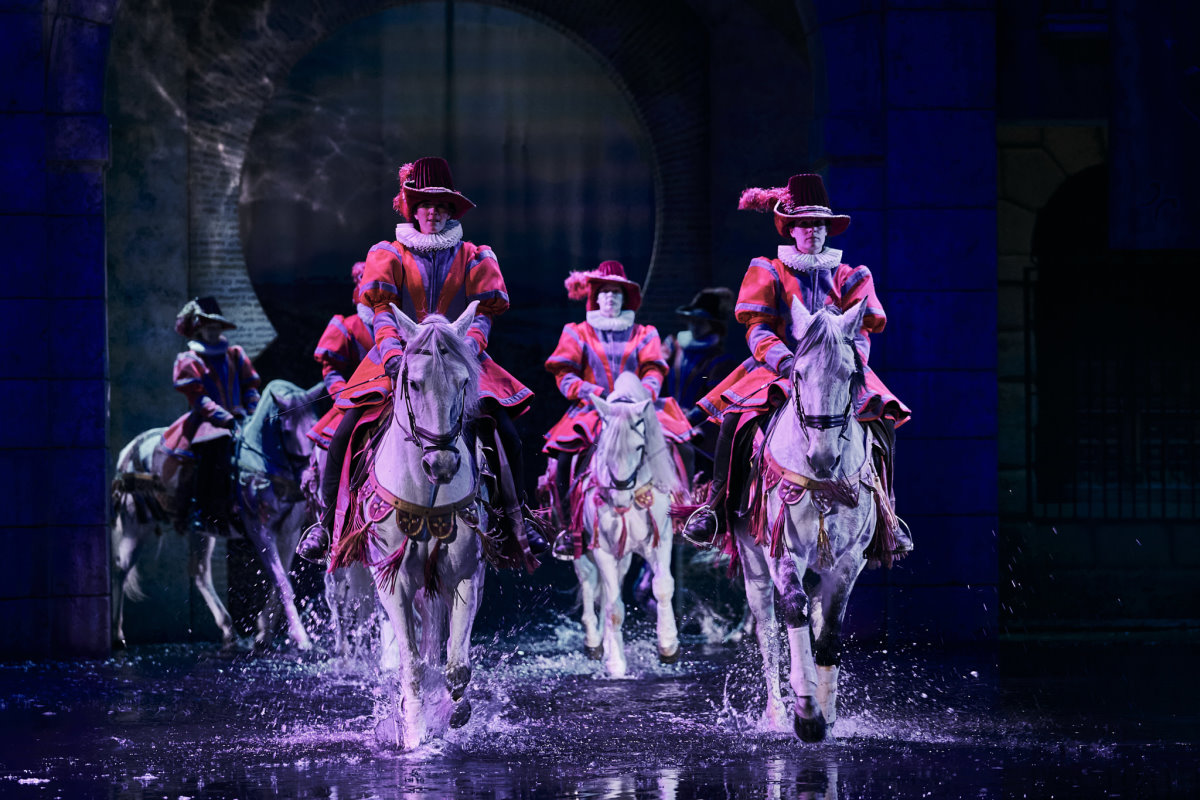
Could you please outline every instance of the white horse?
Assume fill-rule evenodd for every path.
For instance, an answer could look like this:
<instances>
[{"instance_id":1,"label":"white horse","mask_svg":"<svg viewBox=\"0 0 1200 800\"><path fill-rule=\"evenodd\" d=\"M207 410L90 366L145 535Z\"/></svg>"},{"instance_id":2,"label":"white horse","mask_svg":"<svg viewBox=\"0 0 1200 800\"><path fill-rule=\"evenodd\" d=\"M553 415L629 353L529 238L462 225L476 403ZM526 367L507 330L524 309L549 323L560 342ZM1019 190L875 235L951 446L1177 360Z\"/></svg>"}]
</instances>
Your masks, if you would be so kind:
<instances>
[{"instance_id":1,"label":"white horse","mask_svg":"<svg viewBox=\"0 0 1200 800\"><path fill-rule=\"evenodd\" d=\"M235 437L236 482L240 524L275 586L258 618L257 646L269 645L281 611L286 617L289 637L298 649L307 650L313 646L295 605L295 594L287 573L308 511L300 486L300 476L312 446L305 433L317 421L314 403L324 388L320 383L307 391L287 381L275 380L268 385L257 408ZM118 646L124 646L124 600L143 598L136 565L147 544L161 531L160 526L185 510L171 507L173 498L164 483L161 441L165 427L142 432L123 448L118 458L113 488L114 638ZM213 615L227 648L237 641L231 617L213 586L211 560L215 544L214 535L190 535L189 574Z\"/></svg>"},{"instance_id":2,"label":"white horse","mask_svg":"<svg viewBox=\"0 0 1200 800\"><path fill-rule=\"evenodd\" d=\"M882 491L872 460L868 429L853 418L853 398L865 375L853 342L862 324L866 303L860 303L842 315L825 307L812 314L795 298L791 310L796 347L790 401L776 412L768 428L751 494L750 520L734 527L748 601L755 617L768 695L762 725L777 732L792 729L803 741L821 741L836 719L836 699L842 624L851 590L866 562L864 555L876 526L875 492ZM779 592L790 656L789 680L795 699L790 720L780 692L779 667L780 638L775 619L774 593Z\"/></svg>"},{"instance_id":3,"label":"white horse","mask_svg":"<svg viewBox=\"0 0 1200 800\"><path fill-rule=\"evenodd\" d=\"M462 434L478 408L479 361L468 344L467 334L478 303L473 301L454 324L439 315L429 315L420 325L392 306L406 346L395 382L392 414L374 448L365 485L360 489L347 544L356 541L372 570L376 589L399 647L399 702L395 714L383 720L375 730L380 739L407 750L469 721L472 706L464 694L471 675L469 640L483 589L485 563L479 526L486 525L486 513L479 495L479 477L470 446ZM425 681L426 673L444 660L443 681Z\"/></svg>"},{"instance_id":4,"label":"white horse","mask_svg":"<svg viewBox=\"0 0 1200 800\"><path fill-rule=\"evenodd\" d=\"M591 399L603 420L588 472L580 485L584 534L591 546L587 553L573 561L580 584L586 652L593 658L603 657L610 677L623 677L627 670L622 629L625 613L621 589L634 552L642 556L653 573L652 588L656 603L658 650L660 661L672 664L678 657L679 641L672 603L674 580L670 571L673 531L668 512L672 494L680 492L684 485L647 390L632 371L619 375L607 400L592 394Z\"/></svg>"}]
</instances>

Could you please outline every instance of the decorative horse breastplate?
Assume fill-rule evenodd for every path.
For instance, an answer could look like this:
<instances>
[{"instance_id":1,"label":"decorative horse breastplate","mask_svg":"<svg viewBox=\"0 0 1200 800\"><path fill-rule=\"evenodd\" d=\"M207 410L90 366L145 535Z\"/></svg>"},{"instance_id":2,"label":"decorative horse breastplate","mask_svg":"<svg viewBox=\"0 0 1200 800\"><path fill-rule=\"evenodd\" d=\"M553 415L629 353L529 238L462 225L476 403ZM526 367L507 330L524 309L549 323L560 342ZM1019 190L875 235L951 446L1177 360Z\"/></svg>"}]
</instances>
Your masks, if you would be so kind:
<instances>
[{"instance_id":1,"label":"decorative horse breastplate","mask_svg":"<svg viewBox=\"0 0 1200 800\"><path fill-rule=\"evenodd\" d=\"M472 527L477 528L479 523L476 493L472 491L464 498L451 504L429 507L409 502L393 494L381 486L372 467L361 491L363 513L367 523L378 524L395 512L397 528L408 538L418 541L426 541L430 536L441 541L452 541L456 528L455 516L460 516Z\"/></svg>"}]
</instances>

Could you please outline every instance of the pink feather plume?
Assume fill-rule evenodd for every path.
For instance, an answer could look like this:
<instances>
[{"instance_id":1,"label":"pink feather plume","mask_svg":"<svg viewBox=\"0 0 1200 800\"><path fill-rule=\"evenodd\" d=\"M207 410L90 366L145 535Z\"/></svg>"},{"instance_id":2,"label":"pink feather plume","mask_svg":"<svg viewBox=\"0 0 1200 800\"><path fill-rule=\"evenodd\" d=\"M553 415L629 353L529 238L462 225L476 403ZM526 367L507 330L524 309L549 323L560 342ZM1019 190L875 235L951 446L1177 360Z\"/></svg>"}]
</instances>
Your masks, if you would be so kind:
<instances>
[{"instance_id":1,"label":"pink feather plume","mask_svg":"<svg viewBox=\"0 0 1200 800\"><path fill-rule=\"evenodd\" d=\"M572 271L564 281L564 284L567 290L568 298L572 300L587 300L589 293L588 278L592 273L589 271Z\"/></svg>"},{"instance_id":2,"label":"pink feather plume","mask_svg":"<svg viewBox=\"0 0 1200 800\"><path fill-rule=\"evenodd\" d=\"M744 190L740 197L738 206L739 210L753 210L763 212L772 211L779 200L785 196L787 191L786 187L776 187L767 189L751 187Z\"/></svg>"}]
</instances>

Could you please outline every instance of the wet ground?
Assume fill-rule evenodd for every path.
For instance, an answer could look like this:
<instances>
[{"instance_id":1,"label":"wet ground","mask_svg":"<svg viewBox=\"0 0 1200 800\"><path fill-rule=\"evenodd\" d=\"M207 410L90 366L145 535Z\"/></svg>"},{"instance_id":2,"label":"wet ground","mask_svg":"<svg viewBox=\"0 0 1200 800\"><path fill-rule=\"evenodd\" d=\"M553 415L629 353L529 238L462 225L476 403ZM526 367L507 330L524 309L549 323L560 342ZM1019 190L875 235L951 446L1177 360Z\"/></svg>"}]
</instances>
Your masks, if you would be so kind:
<instances>
[{"instance_id":1,"label":"wet ground","mask_svg":"<svg viewBox=\"0 0 1200 800\"><path fill-rule=\"evenodd\" d=\"M403 798L807 798L1200 797L1200 691L1194 678L1200 640L1187 634L1023 639L971 650L911 646L882 650L852 645L844 660L840 715L831 740L816 746L755 729L762 705L757 651L749 646L686 640L684 657L676 666L659 665L645 624L631 633L630 679L615 681L600 677L600 665L583 658L578 624L558 618L476 642L473 720L445 740L405 755L379 746L373 733L378 709L387 703L378 671L367 662L278 652L225 654L212 645L137 647L103 662L0 665L0 797L13 798Z\"/></svg>"}]
</instances>

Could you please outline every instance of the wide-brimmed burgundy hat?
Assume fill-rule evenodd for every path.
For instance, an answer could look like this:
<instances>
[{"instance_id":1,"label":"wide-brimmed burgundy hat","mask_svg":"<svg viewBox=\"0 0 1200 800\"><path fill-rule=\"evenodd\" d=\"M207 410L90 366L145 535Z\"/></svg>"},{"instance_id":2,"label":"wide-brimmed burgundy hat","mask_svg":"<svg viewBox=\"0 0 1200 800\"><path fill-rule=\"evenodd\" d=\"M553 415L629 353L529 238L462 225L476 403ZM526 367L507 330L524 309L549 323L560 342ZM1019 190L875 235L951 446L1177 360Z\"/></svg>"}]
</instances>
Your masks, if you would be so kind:
<instances>
[{"instance_id":1,"label":"wide-brimmed burgundy hat","mask_svg":"<svg viewBox=\"0 0 1200 800\"><path fill-rule=\"evenodd\" d=\"M635 311L641 306L641 288L639 284L627 278L624 267L620 262L613 260L607 260L598 265L596 269L586 273L588 292L587 310L598 310L598 295L602 287L606 285L616 285L622 288L625 298L622 308Z\"/></svg>"},{"instance_id":2,"label":"wide-brimmed burgundy hat","mask_svg":"<svg viewBox=\"0 0 1200 800\"><path fill-rule=\"evenodd\" d=\"M792 175L786 186L768 189L750 188L743 192L739 201L739 209L763 211L773 210L776 229L783 236L787 236L789 227L798 220L821 220L825 222L829 237L845 232L850 223L850 216L832 213L827 191L820 175L811 173Z\"/></svg>"},{"instance_id":3,"label":"wide-brimmed burgundy hat","mask_svg":"<svg viewBox=\"0 0 1200 800\"><path fill-rule=\"evenodd\" d=\"M238 326L222 315L219 305L215 297L207 296L194 298L188 301L178 313L176 319L175 328L178 333L188 338L194 338L199 328L207 322L214 322L220 324L224 330L234 329Z\"/></svg>"},{"instance_id":4,"label":"wide-brimmed burgundy hat","mask_svg":"<svg viewBox=\"0 0 1200 800\"><path fill-rule=\"evenodd\" d=\"M460 219L466 212L475 207L474 203L455 190L452 175L448 163L440 157L424 157L401 167L398 174L400 191L393 200L394 209L411 221L418 206L424 202L434 202L448 205L452 219Z\"/></svg>"}]
</instances>

